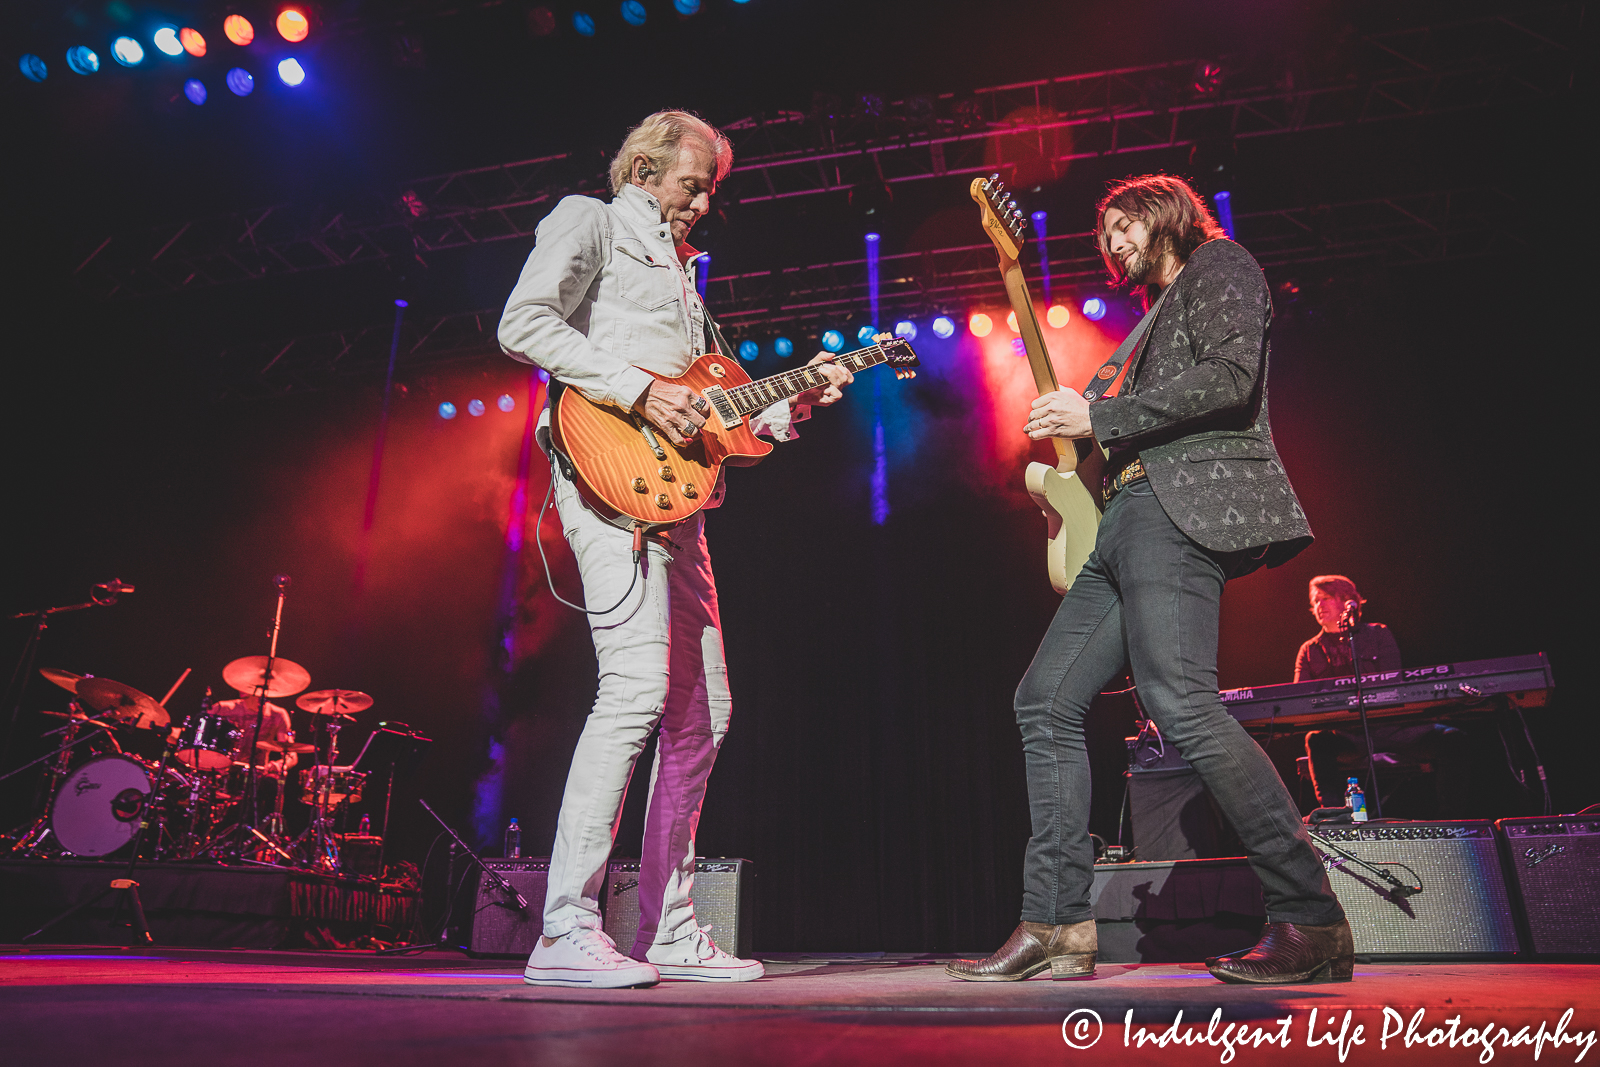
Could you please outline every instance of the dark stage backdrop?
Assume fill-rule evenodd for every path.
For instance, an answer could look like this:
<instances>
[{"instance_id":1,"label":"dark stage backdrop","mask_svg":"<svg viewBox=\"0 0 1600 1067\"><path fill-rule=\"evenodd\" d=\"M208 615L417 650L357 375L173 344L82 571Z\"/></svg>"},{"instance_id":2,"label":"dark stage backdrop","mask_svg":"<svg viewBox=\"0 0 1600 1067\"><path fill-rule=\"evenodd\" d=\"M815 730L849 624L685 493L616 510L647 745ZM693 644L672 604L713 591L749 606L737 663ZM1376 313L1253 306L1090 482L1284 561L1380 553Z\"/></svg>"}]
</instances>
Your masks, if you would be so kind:
<instances>
[{"instance_id":1,"label":"dark stage backdrop","mask_svg":"<svg viewBox=\"0 0 1600 1067\"><path fill-rule=\"evenodd\" d=\"M436 738L426 762L396 795L396 854L419 861L434 833L414 799L422 795L493 850L507 816L521 817L525 853L547 852L568 758L593 694L593 655L582 618L550 600L532 537L517 557L505 545L531 383L525 367L495 359L410 377L396 401L364 587L354 584L379 395L372 387L267 402L211 404L201 384L145 370L170 358L119 322L87 318L62 339L46 324L13 340L5 609L81 600L90 583L117 574L139 589L114 607L59 619L45 635L39 664L114 677L158 696L186 666L196 670L172 703L186 713L230 658L265 652L275 572L293 575L280 652L310 668L314 685L359 688L376 697L354 740L380 719L408 722ZM709 518L735 696L734 724L713 777L699 834L702 854L748 856L759 873L761 950L991 950L1016 921L1027 816L1011 693L1057 603L1041 572L1042 523L1019 487L1025 450L1013 442L1026 399L986 388L998 372L969 343L926 343L927 372L909 384L863 377L839 407L819 414L759 468L731 472L729 503ZM1550 370L1571 347L1563 317L1508 297L1504 275L1469 263L1442 270L1339 276L1302 300L1281 292L1270 389L1278 444L1320 539L1289 565L1239 581L1225 597L1220 670L1223 687L1288 681L1297 644L1311 634L1305 581L1329 570L1353 576L1370 599L1368 615L1393 627L1409 665L1550 651L1563 695L1531 722L1562 812L1599 800L1590 763L1597 732L1582 694L1585 638L1570 606L1588 571L1570 524L1578 474L1558 445L1562 386ZM1114 839L1121 796L1121 739L1133 718L1125 697L1105 699L1094 720L1095 830ZM36 681L13 730L6 765L31 752L62 694ZM870 521L873 392L885 413L891 515L882 527ZM1490 760L1482 769L1487 816L1531 813L1538 804ZM558 587L576 595L574 568L552 518L542 531ZM14 781L0 795L8 822L24 820L30 788ZM618 853L637 850L643 798L631 797ZM484 418L439 419L437 402L489 401ZM508 565L520 605L507 632L497 614ZM535 511L547 477L536 461L529 486ZM4 649L20 653L24 627L8 623ZM502 392L518 401L509 415L492 406Z\"/></svg>"}]
</instances>

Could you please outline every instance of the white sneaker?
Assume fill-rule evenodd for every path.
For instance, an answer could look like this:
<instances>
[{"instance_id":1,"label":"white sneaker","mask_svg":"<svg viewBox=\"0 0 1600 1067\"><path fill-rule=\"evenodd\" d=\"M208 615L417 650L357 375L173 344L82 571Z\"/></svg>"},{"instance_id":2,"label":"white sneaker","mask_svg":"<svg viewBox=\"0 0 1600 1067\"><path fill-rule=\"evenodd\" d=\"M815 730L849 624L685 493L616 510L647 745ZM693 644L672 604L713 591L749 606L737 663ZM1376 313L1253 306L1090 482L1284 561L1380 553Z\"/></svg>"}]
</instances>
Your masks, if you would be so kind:
<instances>
[{"instance_id":1,"label":"white sneaker","mask_svg":"<svg viewBox=\"0 0 1600 1067\"><path fill-rule=\"evenodd\" d=\"M710 925L696 929L695 933L668 944L651 944L645 949L644 958L658 970L661 977L684 980L734 982L751 981L764 976L764 967L759 961L739 959L718 948L709 935ZM640 946L635 943L634 952L637 959Z\"/></svg>"},{"instance_id":2,"label":"white sneaker","mask_svg":"<svg viewBox=\"0 0 1600 1067\"><path fill-rule=\"evenodd\" d=\"M655 985L662 977L655 966L627 958L618 952L613 940L601 930L580 927L548 944L542 936L530 955L524 974L524 982L533 985L598 988L621 988Z\"/></svg>"}]
</instances>

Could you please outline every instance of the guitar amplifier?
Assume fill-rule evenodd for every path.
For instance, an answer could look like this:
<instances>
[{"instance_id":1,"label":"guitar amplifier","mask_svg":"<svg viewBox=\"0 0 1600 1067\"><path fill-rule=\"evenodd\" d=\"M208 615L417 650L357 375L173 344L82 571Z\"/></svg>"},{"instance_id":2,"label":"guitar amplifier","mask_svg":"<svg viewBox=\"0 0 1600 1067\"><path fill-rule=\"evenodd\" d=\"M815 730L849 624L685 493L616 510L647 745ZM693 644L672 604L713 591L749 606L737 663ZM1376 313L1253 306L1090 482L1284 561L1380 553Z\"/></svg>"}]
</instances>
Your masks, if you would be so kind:
<instances>
[{"instance_id":1,"label":"guitar amplifier","mask_svg":"<svg viewBox=\"0 0 1600 1067\"><path fill-rule=\"evenodd\" d=\"M1515 918L1504 875L1498 838L1488 821L1457 822L1385 822L1364 826L1322 826L1311 829L1312 842L1322 859L1334 891L1351 923L1356 954L1367 958L1484 959L1511 957L1520 951ZM1409 886L1421 885L1421 890L1411 895L1397 891L1373 873L1334 849L1385 869Z\"/></svg>"},{"instance_id":2,"label":"guitar amplifier","mask_svg":"<svg viewBox=\"0 0 1600 1067\"><path fill-rule=\"evenodd\" d=\"M734 858L698 858L692 891L697 922L702 926L711 925L713 939L722 950L741 958L750 958L753 950L753 865L750 860ZM638 860L614 860L609 864L606 884L602 890L605 930L616 942L620 951L628 955L638 933L640 918L638 895L640 864Z\"/></svg>"},{"instance_id":3,"label":"guitar amplifier","mask_svg":"<svg viewBox=\"0 0 1600 1067\"><path fill-rule=\"evenodd\" d=\"M528 912L525 916L498 886L479 871L476 890L473 896L471 924L466 946L471 955L527 957L541 933L549 864L547 857L513 859L484 859L485 865L503 876L527 900Z\"/></svg>"},{"instance_id":4,"label":"guitar amplifier","mask_svg":"<svg viewBox=\"0 0 1600 1067\"><path fill-rule=\"evenodd\" d=\"M1495 823L1508 843L1511 872L1520 900L1532 951L1542 955L1600 955L1600 817L1556 817L1503 819Z\"/></svg>"}]
</instances>

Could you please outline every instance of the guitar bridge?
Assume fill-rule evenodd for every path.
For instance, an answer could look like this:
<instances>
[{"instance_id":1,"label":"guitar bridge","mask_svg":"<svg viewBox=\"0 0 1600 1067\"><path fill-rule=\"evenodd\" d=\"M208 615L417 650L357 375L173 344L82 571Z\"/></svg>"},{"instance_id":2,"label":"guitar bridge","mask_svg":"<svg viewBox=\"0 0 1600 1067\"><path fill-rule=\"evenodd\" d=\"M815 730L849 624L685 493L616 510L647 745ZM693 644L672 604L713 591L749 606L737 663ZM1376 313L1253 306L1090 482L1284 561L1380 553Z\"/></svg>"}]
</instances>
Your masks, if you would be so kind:
<instances>
[{"instance_id":1,"label":"guitar bridge","mask_svg":"<svg viewBox=\"0 0 1600 1067\"><path fill-rule=\"evenodd\" d=\"M713 386L703 389L702 394L715 410L725 429L729 429L742 423L744 418L737 411L722 387Z\"/></svg>"}]
</instances>

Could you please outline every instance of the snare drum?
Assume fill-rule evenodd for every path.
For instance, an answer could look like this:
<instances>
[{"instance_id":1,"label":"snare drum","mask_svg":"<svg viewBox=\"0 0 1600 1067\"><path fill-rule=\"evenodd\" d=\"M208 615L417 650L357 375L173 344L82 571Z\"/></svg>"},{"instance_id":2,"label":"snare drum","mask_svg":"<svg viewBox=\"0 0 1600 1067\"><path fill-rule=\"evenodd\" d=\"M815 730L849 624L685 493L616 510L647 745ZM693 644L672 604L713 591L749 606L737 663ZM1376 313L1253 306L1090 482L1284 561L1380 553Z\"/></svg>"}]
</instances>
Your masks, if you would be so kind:
<instances>
[{"instance_id":1,"label":"snare drum","mask_svg":"<svg viewBox=\"0 0 1600 1067\"><path fill-rule=\"evenodd\" d=\"M152 792L150 777L137 761L123 756L107 756L92 760L76 769L58 789L51 811L51 827L63 849L75 856L96 857L108 855L123 847L135 837L147 797Z\"/></svg>"},{"instance_id":2,"label":"snare drum","mask_svg":"<svg viewBox=\"0 0 1600 1067\"><path fill-rule=\"evenodd\" d=\"M181 727L175 746L176 759L188 766L205 770L229 769L233 762L233 754L241 733L240 728L228 719L218 715L201 713L191 716Z\"/></svg>"},{"instance_id":3,"label":"snare drum","mask_svg":"<svg viewBox=\"0 0 1600 1067\"><path fill-rule=\"evenodd\" d=\"M315 806L326 805L330 807L346 801L360 803L367 772L355 772L343 767L330 768L326 765L316 765L303 769L301 778L302 791L301 802Z\"/></svg>"}]
</instances>

